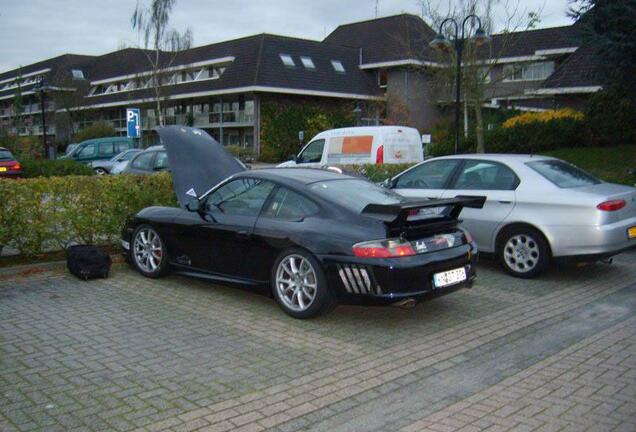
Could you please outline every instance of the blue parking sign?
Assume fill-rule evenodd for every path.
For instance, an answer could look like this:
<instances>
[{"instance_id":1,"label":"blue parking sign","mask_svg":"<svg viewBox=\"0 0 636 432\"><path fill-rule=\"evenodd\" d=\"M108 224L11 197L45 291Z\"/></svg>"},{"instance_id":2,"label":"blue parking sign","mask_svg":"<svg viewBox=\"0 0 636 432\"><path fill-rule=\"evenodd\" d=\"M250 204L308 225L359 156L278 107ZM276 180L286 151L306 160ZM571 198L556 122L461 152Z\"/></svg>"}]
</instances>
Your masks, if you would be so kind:
<instances>
[{"instance_id":1,"label":"blue parking sign","mask_svg":"<svg viewBox=\"0 0 636 432\"><path fill-rule=\"evenodd\" d=\"M136 108L126 108L127 130L127 136L130 138L141 138L141 126L140 109Z\"/></svg>"}]
</instances>

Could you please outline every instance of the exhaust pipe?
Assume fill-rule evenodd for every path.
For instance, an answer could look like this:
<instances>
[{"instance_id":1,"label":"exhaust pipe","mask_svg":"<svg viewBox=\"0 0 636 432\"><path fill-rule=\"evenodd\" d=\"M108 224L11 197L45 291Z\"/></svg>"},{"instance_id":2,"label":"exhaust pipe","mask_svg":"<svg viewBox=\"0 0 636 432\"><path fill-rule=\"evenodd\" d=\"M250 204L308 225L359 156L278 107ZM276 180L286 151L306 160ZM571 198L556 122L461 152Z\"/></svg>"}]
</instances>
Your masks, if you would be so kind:
<instances>
[{"instance_id":1,"label":"exhaust pipe","mask_svg":"<svg viewBox=\"0 0 636 432\"><path fill-rule=\"evenodd\" d=\"M602 263L610 265L613 263L613 257L609 257L611 258L606 258L601 260Z\"/></svg>"},{"instance_id":2,"label":"exhaust pipe","mask_svg":"<svg viewBox=\"0 0 636 432\"><path fill-rule=\"evenodd\" d=\"M417 304L416 300L412 298L406 298L408 299L401 300L397 302L392 304L391 306L396 307L403 309L410 309L414 308Z\"/></svg>"}]
</instances>

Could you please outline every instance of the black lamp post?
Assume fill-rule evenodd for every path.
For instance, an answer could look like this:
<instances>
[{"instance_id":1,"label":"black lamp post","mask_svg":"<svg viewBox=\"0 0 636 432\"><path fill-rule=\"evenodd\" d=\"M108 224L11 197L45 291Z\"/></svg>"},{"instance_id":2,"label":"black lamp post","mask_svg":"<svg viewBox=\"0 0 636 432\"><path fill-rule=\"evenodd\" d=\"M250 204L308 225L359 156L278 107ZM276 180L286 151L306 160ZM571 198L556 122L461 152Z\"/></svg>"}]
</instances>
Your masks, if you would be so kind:
<instances>
[{"instance_id":1,"label":"black lamp post","mask_svg":"<svg viewBox=\"0 0 636 432\"><path fill-rule=\"evenodd\" d=\"M41 77L38 82L36 89L40 93L41 105L41 121L43 137L42 139L45 157L47 160L49 157L49 150L47 141L46 118L46 111L45 107L46 99L46 91L48 90L48 86L45 77Z\"/></svg>"},{"instance_id":2,"label":"black lamp post","mask_svg":"<svg viewBox=\"0 0 636 432\"><path fill-rule=\"evenodd\" d=\"M461 88L461 65L463 49L466 42L466 22L476 20L479 25L474 35L467 41L474 43L478 47L488 42L489 38L483 28L480 18L474 14L470 14L463 19L461 26L461 36L460 33L460 26L456 20L451 17L447 18L440 24L438 33L429 45L433 48L445 53L450 53L454 50L456 53L456 89L455 112L455 154L457 154L459 149L460 133L460 116L461 106L460 102ZM452 42L443 35L443 27L448 23L454 24L454 33Z\"/></svg>"}]
</instances>

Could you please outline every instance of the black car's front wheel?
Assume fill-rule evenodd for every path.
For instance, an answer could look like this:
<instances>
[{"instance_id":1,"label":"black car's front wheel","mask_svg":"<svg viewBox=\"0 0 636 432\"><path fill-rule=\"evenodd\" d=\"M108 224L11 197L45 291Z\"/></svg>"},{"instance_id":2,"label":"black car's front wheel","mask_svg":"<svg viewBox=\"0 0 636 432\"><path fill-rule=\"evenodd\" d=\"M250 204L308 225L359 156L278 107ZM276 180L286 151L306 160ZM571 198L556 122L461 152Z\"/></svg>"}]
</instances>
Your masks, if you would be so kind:
<instances>
[{"instance_id":1,"label":"black car's front wheel","mask_svg":"<svg viewBox=\"0 0 636 432\"><path fill-rule=\"evenodd\" d=\"M327 286L327 281L321 266L315 258L305 251L300 249L291 249L282 253L275 262L272 273L272 289L274 297L283 310L292 317L302 319L314 317L330 310L335 304L333 297Z\"/></svg>"},{"instance_id":2,"label":"black car's front wheel","mask_svg":"<svg viewBox=\"0 0 636 432\"><path fill-rule=\"evenodd\" d=\"M133 234L130 252L130 257L131 261L137 270L143 275L147 277L156 278L161 276L166 273L168 266L168 256L165 245L160 236L154 228L148 225L142 225L137 228Z\"/></svg>"}]
</instances>

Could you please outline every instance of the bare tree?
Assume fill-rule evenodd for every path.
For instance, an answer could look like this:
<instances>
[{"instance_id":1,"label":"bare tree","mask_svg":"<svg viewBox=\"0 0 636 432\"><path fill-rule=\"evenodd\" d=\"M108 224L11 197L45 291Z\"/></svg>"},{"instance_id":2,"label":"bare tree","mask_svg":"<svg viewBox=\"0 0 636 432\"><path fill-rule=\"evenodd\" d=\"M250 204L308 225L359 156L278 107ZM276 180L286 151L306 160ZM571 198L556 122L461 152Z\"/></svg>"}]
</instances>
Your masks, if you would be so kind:
<instances>
[{"instance_id":1,"label":"bare tree","mask_svg":"<svg viewBox=\"0 0 636 432\"><path fill-rule=\"evenodd\" d=\"M462 55L462 71L461 80L465 105L473 109L475 117L475 132L477 143L476 152L485 153L483 106L487 98L488 90L507 77L503 74L494 74L493 69L501 65L500 59L507 56L519 39L513 33L534 28L540 20L540 12L520 8L520 0L449 0L448 9L444 12L433 6L430 0L422 0L423 18L428 21L436 31L445 18L452 17L460 24L465 17L471 14L480 16L482 27L488 35L495 31L495 9L501 14L499 28L501 29L496 36L496 47L491 44L481 48L474 44L465 43ZM456 60L454 51L451 55L438 54L438 60L442 67L436 72L438 84L449 96L457 72L455 66ZM466 29L468 37L475 32L477 23L469 21ZM450 34L451 26L443 28L446 37L451 39L455 36Z\"/></svg>"},{"instance_id":2,"label":"bare tree","mask_svg":"<svg viewBox=\"0 0 636 432\"><path fill-rule=\"evenodd\" d=\"M153 92L155 107L159 120L159 125L165 125L162 103L164 96L164 85L167 84L166 77L179 52L190 48L192 41L192 31L188 29L182 33L169 27L169 19L177 0L151 0L149 7L138 3L131 18L132 26L138 33L143 44L142 50L148 61L151 76L149 84Z\"/></svg>"}]
</instances>

